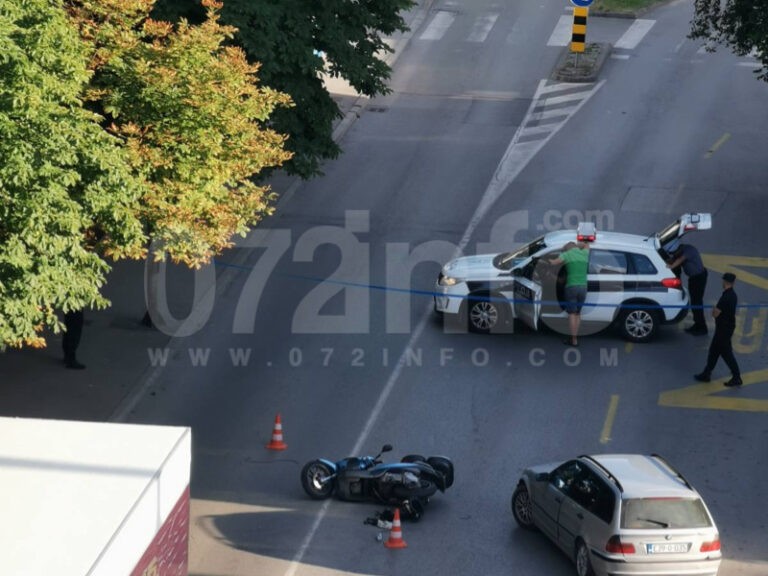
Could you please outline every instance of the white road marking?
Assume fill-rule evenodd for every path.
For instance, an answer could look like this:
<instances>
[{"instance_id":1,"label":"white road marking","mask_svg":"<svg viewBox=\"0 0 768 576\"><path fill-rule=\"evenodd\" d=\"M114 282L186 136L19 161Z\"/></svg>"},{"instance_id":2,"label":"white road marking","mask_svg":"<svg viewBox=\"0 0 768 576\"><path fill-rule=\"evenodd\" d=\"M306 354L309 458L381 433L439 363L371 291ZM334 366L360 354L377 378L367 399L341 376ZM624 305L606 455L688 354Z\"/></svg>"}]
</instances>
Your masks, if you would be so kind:
<instances>
[{"instance_id":1,"label":"white road marking","mask_svg":"<svg viewBox=\"0 0 768 576\"><path fill-rule=\"evenodd\" d=\"M572 34L572 23L573 19L571 16L563 15L559 19L547 43L547 46L565 46L570 42Z\"/></svg>"},{"instance_id":2,"label":"white road marking","mask_svg":"<svg viewBox=\"0 0 768 576\"><path fill-rule=\"evenodd\" d=\"M556 83L542 88L540 87L537 93L538 96L549 93L554 92L566 90L570 88L578 87L581 85L577 83ZM591 83L580 84L586 86L591 86Z\"/></svg>"},{"instance_id":3,"label":"white road marking","mask_svg":"<svg viewBox=\"0 0 768 576\"><path fill-rule=\"evenodd\" d=\"M499 13L492 13L477 18L474 23L473 27L467 40L470 42L481 43L485 41L499 17Z\"/></svg>"},{"instance_id":4,"label":"white road marking","mask_svg":"<svg viewBox=\"0 0 768 576\"><path fill-rule=\"evenodd\" d=\"M532 120L540 120L547 119L564 116L567 116L572 113L575 112L578 106L574 106L572 107L555 109L551 110L546 110L534 113L532 116Z\"/></svg>"},{"instance_id":5,"label":"white road marking","mask_svg":"<svg viewBox=\"0 0 768 576\"><path fill-rule=\"evenodd\" d=\"M524 128L521 132L519 136L524 137L539 134L548 133L552 131L556 126L552 124L547 124L543 125L528 127Z\"/></svg>"},{"instance_id":6,"label":"white road marking","mask_svg":"<svg viewBox=\"0 0 768 576\"><path fill-rule=\"evenodd\" d=\"M501 195L522 171L538 152L565 123L564 121L555 127L547 137L539 141L523 143L518 142L524 127L533 117L533 110L537 106L541 91L545 88L547 80L542 80L539 85L523 121L513 137L471 219L457 247L455 257L462 255L475 231L484 217ZM420 319L379 396L376 403L365 424L362 431L350 453L359 454L362 450L386 403L399 379L409 357L409 351L414 349L433 313L433 302L428 302ZM284 576L295 576L323 520L327 514L332 500L325 500L312 525L287 570ZM575 112L580 109L599 89L606 81L602 81L593 87L588 96L577 106L571 109Z\"/></svg>"},{"instance_id":7,"label":"white road marking","mask_svg":"<svg viewBox=\"0 0 768 576\"><path fill-rule=\"evenodd\" d=\"M637 19L632 24L617 42L614 46L614 48L632 50L639 44L655 23L655 20Z\"/></svg>"},{"instance_id":8,"label":"white road marking","mask_svg":"<svg viewBox=\"0 0 768 576\"><path fill-rule=\"evenodd\" d=\"M443 37L454 21L456 16L454 13L446 11L438 11L435 15L432 20L419 38L422 40L428 40L432 41L439 40Z\"/></svg>"},{"instance_id":9,"label":"white road marking","mask_svg":"<svg viewBox=\"0 0 768 576\"><path fill-rule=\"evenodd\" d=\"M684 38L684 39L679 42L676 46L674 50L675 53L679 52L682 47L685 43L687 39Z\"/></svg>"},{"instance_id":10,"label":"white road marking","mask_svg":"<svg viewBox=\"0 0 768 576\"><path fill-rule=\"evenodd\" d=\"M573 93L561 96L549 97L542 99L542 103L546 106L554 105L566 102L578 101L590 95L592 93L589 91L585 92L581 92Z\"/></svg>"},{"instance_id":11,"label":"white road marking","mask_svg":"<svg viewBox=\"0 0 768 576\"><path fill-rule=\"evenodd\" d=\"M707 54L708 53L706 45L702 45L697 51L696 54L701 55Z\"/></svg>"},{"instance_id":12,"label":"white road marking","mask_svg":"<svg viewBox=\"0 0 768 576\"><path fill-rule=\"evenodd\" d=\"M631 57L627 54L611 54L610 58L614 59L621 60L627 60Z\"/></svg>"},{"instance_id":13,"label":"white road marking","mask_svg":"<svg viewBox=\"0 0 768 576\"><path fill-rule=\"evenodd\" d=\"M762 67L762 63L750 62L738 62L737 65L743 67L747 67L756 69Z\"/></svg>"}]
</instances>

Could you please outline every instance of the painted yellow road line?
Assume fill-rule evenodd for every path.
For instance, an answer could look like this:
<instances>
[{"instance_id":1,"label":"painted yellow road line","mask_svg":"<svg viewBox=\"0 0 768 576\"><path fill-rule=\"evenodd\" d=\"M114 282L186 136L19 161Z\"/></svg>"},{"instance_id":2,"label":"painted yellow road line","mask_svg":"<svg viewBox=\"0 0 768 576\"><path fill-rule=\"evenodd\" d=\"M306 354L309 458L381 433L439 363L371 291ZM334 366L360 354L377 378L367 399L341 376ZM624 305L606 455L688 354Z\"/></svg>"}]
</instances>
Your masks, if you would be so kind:
<instances>
[{"instance_id":1,"label":"painted yellow road line","mask_svg":"<svg viewBox=\"0 0 768 576\"><path fill-rule=\"evenodd\" d=\"M633 349L633 343L631 342L627 342L625 345L625 353L631 353L631 352Z\"/></svg>"},{"instance_id":2,"label":"painted yellow road line","mask_svg":"<svg viewBox=\"0 0 768 576\"><path fill-rule=\"evenodd\" d=\"M768 318L768 309L761 307L758 311L741 309L736 316L736 325L734 335L732 340L734 352L741 355L758 353L765 339L766 325ZM751 320L749 329L747 329L747 322L748 318Z\"/></svg>"},{"instance_id":3,"label":"painted yellow road line","mask_svg":"<svg viewBox=\"0 0 768 576\"><path fill-rule=\"evenodd\" d=\"M768 278L744 270L745 267L750 268L768 268L768 258L750 257L722 255L707 254L702 256L704 264L706 267L717 272L721 273L731 272L736 274L738 283L747 283L768 291Z\"/></svg>"},{"instance_id":4,"label":"painted yellow road line","mask_svg":"<svg viewBox=\"0 0 768 576\"><path fill-rule=\"evenodd\" d=\"M716 151L730 139L731 134L726 132L705 154L704 157L706 159L710 158Z\"/></svg>"},{"instance_id":5,"label":"painted yellow road line","mask_svg":"<svg viewBox=\"0 0 768 576\"><path fill-rule=\"evenodd\" d=\"M607 444L611 439L611 432L619 401L619 395L611 395L611 396L604 425L601 433L600 442L602 444Z\"/></svg>"},{"instance_id":6,"label":"painted yellow road line","mask_svg":"<svg viewBox=\"0 0 768 576\"><path fill-rule=\"evenodd\" d=\"M743 374L742 373L743 386L737 389L724 388L723 383L729 378L723 378L707 383L698 384L664 392L660 394L658 402L660 406L753 412L768 412L768 400L745 398L740 391L751 385L768 383L768 368ZM725 396L715 395L719 393L729 393Z\"/></svg>"}]
</instances>

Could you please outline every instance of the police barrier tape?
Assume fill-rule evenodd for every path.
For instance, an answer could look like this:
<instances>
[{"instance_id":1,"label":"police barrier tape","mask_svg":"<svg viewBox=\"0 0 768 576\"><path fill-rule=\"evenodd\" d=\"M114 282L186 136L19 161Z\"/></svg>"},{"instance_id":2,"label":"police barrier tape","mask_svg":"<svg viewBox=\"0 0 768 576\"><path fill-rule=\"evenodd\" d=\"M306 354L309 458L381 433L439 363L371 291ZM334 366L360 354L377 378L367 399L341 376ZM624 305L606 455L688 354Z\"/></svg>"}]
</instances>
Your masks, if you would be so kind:
<instances>
[{"instance_id":1,"label":"police barrier tape","mask_svg":"<svg viewBox=\"0 0 768 576\"><path fill-rule=\"evenodd\" d=\"M323 283L353 288L367 289L374 291L392 292L423 296L449 298L474 301L487 301L504 303L537 304L552 306L567 306L573 304L567 301L520 299L513 299L505 297L449 294L427 290L412 289L334 280L303 275L289 274L282 274L283 277L317 283ZM579 304L584 307L601 307L629 309L712 309L716 306L711 304L695 305L686 304L676 305L662 305L645 303L635 304L584 303ZM768 309L768 302L760 304L738 304L737 309ZM235 265L216 261L215 266L232 268L251 272L251 267Z\"/></svg>"}]
</instances>

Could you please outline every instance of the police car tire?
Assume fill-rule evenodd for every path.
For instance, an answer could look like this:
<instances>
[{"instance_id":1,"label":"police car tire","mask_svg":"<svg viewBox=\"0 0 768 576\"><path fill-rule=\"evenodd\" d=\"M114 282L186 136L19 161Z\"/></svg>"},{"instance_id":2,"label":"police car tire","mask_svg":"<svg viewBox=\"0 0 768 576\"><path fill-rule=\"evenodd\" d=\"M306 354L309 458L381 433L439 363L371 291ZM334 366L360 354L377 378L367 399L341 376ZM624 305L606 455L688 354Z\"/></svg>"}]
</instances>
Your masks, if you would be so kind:
<instances>
[{"instance_id":1,"label":"police car tire","mask_svg":"<svg viewBox=\"0 0 768 576\"><path fill-rule=\"evenodd\" d=\"M621 310L618 320L618 326L621 333L626 340L635 343L646 343L651 341L657 333L660 322L659 315L657 311L651 309L637 308L629 308ZM627 327L627 322L631 318L639 316L638 319L647 318L651 320L650 330L644 336L638 336L632 333Z\"/></svg>"},{"instance_id":2,"label":"police car tire","mask_svg":"<svg viewBox=\"0 0 768 576\"><path fill-rule=\"evenodd\" d=\"M499 329L505 320L505 315L506 311L502 303L491 300L494 295L486 294L481 295L472 295L473 299L467 299L464 304L463 309L463 315L467 323L467 326L470 331L474 332L487 334ZM473 310L477 310L480 307L487 308L488 312L494 309L496 321L486 329L473 323Z\"/></svg>"}]
</instances>

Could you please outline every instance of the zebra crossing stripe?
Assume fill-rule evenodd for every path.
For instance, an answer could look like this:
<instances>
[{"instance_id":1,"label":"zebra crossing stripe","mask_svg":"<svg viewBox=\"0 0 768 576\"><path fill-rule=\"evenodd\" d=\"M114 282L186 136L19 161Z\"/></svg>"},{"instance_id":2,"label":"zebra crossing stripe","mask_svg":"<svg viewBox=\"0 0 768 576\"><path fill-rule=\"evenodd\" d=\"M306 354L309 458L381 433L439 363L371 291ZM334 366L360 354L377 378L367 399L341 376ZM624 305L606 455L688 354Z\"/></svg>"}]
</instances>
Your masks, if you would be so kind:
<instances>
[{"instance_id":1,"label":"zebra crossing stripe","mask_svg":"<svg viewBox=\"0 0 768 576\"><path fill-rule=\"evenodd\" d=\"M420 37L421 40L430 40L432 41L439 40L443 37L454 21L456 16L453 12L443 11L438 11Z\"/></svg>"},{"instance_id":2,"label":"zebra crossing stripe","mask_svg":"<svg viewBox=\"0 0 768 576\"><path fill-rule=\"evenodd\" d=\"M475 43L481 43L485 41L495 24L500 15L497 13L492 13L477 18L474 23L471 31L467 39L467 41Z\"/></svg>"},{"instance_id":3,"label":"zebra crossing stripe","mask_svg":"<svg viewBox=\"0 0 768 576\"><path fill-rule=\"evenodd\" d=\"M639 44L655 23L655 20L637 19L631 25L613 47L616 49L621 49L632 50Z\"/></svg>"},{"instance_id":4,"label":"zebra crossing stripe","mask_svg":"<svg viewBox=\"0 0 768 576\"><path fill-rule=\"evenodd\" d=\"M571 33L572 18L567 15L562 15L559 19L547 43L547 46L567 46Z\"/></svg>"}]
</instances>

